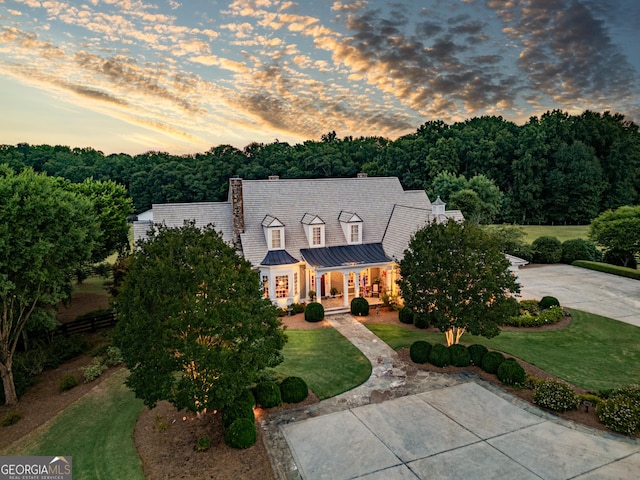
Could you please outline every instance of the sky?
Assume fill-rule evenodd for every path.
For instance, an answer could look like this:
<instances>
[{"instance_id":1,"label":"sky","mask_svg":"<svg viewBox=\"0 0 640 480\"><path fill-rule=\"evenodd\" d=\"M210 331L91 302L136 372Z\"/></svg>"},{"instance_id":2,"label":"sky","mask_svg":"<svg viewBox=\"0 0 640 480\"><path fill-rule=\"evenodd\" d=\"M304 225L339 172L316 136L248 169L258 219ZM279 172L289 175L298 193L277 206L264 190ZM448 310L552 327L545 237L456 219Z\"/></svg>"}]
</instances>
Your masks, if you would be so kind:
<instances>
[{"instance_id":1,"label":"sky","mask_svg":"<svg viewBox=\"0 0 640 480\"><path fill-rule=\"evenodd\" d=\"M203 152L223 143L241 148L253 142L305 142L335 130L338 137L381 136L393 139L412 132L427 121L440 120L451 123L485 115L497 115L520 124L555 108L575 115L587 110L616 112L640 124L640 0L424 0L420 1L338 0L287 1L283 0L175 0L157 1L135 0L0 0L0 144L31 143L95 148L107 154L161 151L177 154Z\"/></svg>"}]
</instances>

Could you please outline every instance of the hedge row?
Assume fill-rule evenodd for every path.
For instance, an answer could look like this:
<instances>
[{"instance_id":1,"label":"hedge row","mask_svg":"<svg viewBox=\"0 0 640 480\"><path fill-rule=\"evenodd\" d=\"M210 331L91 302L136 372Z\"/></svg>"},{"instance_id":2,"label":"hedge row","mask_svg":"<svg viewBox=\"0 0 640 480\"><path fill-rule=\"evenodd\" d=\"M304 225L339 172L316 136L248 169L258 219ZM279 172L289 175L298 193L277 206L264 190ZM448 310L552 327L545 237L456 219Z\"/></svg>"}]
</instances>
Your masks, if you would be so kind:
<instances>
[{"instance_id":1,"label":"hedge row","mask_svg":"<svg viewBox=\"0 0 640 480\"><path fill-rule=\"evenodd\" d=\"M526 375L522 366L514 359L505 359L504 355L499 352L489 352L485 346L479 344L475 344L468 347L460 344L455 344L448 347L441 344L433 345L426 341L421 340L413 343L410 348L410 357L413 362L423 364L428 362L439 367L450 365L464 367L473 363L489 373L496 374L502 383L512 385L525 383Z\"/></svg>"}]
</instances>

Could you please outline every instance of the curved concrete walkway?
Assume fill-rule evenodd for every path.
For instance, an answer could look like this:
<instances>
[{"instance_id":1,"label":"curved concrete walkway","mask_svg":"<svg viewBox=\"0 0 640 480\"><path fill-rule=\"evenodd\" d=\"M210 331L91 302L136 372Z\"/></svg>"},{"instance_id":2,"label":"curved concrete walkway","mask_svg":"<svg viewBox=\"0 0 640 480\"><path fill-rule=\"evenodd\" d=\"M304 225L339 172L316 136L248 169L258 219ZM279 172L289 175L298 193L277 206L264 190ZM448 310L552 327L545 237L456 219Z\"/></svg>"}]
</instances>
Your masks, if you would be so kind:
<instances>
[{"instance_id":1,"label":"curved concrete walkway","mask_svg":"<svg viewBox=\"0 0 640 480\"><path fill-rule=\"evenodd\" d=\"M546 295L554 296L565 306L597 314L625 322L640 327L640 281L583 268L560 264L528 266L519 270L519 281L521 285L521 298L539 299Z\"/></svg>"},{"instance_id":2,"label":"curved concrete walkway","mask_svg":"<svg viewBox=\"0 0 640 480\"><path fill-rule=\"evenodd\" d=\"M328 318L329 322L363 352L372 363L372 374L367 382L353 390L311 406L285 412L262 423L265 442L277 478L290 480L343 479L391 480L398 479L496 479L500 478L539 479L636 479L640 470L640 442L568 422L543 411L470 374L447 375L418 371L400 360L394 351L349 314Z\"/></svg>"}]
</instances>

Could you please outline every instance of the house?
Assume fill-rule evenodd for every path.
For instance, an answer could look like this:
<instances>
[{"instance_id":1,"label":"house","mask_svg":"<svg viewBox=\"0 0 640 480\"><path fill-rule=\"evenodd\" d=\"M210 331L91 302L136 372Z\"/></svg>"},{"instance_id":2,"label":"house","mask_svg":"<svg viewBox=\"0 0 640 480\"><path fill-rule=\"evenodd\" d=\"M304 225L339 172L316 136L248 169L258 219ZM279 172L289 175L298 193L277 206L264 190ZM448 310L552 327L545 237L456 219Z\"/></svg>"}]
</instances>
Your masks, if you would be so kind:
<instances>
[{"instance_id":1,"label":"house","mask_svg":"<svg viewBox=\"0 0 640 480\"><path fill-rule=\"evenodd\" d=\"M144 238L151 225L182 226L185 220L194 220L197 226L213 224L225 240L231 244L259 271L265 297L269 298L279 307L310 300L310 292L315 292L318 302L331 295L341 298L344 308L354 296L379 296L383 293L397 294L398 265L414 233L430 221L464 220L460 210L447 211L439 198L432 204L424 191L405 191L396 177L369 177L360 173L357 178L307 179L282 179L274 175L267 180L230 179L228 201L179 204L154 204L152 210L142 214L134 224L134 240Z\"/></svg>"}]
</instances>

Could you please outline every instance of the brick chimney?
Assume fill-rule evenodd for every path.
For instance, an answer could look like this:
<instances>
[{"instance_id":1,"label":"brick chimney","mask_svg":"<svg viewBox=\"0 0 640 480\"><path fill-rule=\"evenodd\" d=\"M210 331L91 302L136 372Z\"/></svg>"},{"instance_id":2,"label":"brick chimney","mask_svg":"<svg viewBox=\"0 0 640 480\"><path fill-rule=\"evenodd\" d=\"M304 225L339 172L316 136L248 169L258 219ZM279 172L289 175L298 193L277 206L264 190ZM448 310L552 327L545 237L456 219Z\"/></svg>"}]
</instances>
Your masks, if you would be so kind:
<instances>
[{"instance_id":1,"label":"brick chimney","mask_svg":"<svg viewBox=\"0 0 640 480\"><path fill-rule=\"evenodd\" d=\"M242 179L236 176L230 179L230 197L232 213L233 235L233 241L235 246L238 250L242 249L240 234L244 232L244 218L243 195L243 188Z\"/></svg>"}]
</instances>

